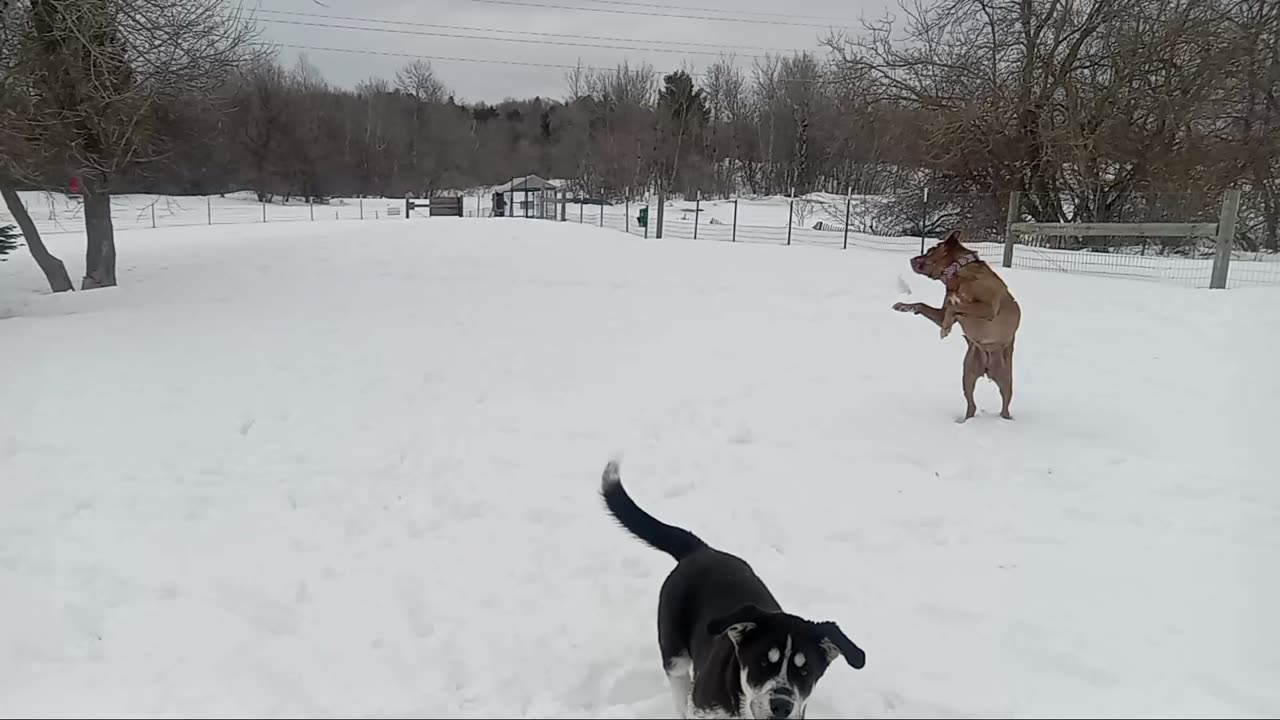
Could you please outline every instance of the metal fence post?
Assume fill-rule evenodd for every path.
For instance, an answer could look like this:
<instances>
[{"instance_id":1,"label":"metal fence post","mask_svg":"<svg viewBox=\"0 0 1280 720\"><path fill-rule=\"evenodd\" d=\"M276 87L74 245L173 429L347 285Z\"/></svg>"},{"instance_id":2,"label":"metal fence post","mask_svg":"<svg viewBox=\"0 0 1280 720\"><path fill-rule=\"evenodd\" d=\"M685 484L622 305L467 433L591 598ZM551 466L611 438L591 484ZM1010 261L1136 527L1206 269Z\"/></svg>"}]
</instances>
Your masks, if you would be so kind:
<instances>
[{"instance_id":1,"label":"metal fence post","mask_svg":"<svg viewBox=\"0 0 1280 720\"><path fill-rule=\"evenodd\" d=\"M1228 282L1230 260L1235 238L1239 208L1241 201L1241 191L1237 189L1230 189L1225 192L1218 225L1216 249L1211 275L1210 289L1226 289Z\"/></svg>"},{"instance_id":2,"label":"metal fence post","mask_svg":"<svg viewBox=\"0 0 1280 720\"><path fill-rule=\"evenodd\" d=\"M603 198L600 205L600 213L599 226L604 228L604 209Z\"/></svg>"},{"instance_id":3,"label":"metal fence post","mask_svg":"<svg viewBox=\"0 0 1280 720\"><path fill-rule=\"evenodd\" d=\"M1007 214L1005 241L1002 259L1002 268L1012 268L1013 259L1016 236L1012 227L1020 219L1021 207L1021 192L1013 191L1010 196Z\"/></svg>"},{"instance_id":4,"label":"metal fence post","mask_svg":"<svg viewBox=\"0 0 1280 720\"><path fill-rule=\"evenodd\" d=\"M793 186L789 203L789 213L786 245L791 246L793 220L794 214L795 186Z\"/></svg>"},{"instance_id":5,"label":"metal fence post","mask_svg":"<svg viewBox=\"0 0 1280 720\"><path fill-rule=\"evenodd\" d=\"M657 223L655 237L657 239L662 239L664 234L664 219L666 200L666 195L665 190L660 190L658 196Z\"/></svg>"},{"instance_id":6,"label":"metal fence post","mask_svg":"<svg viewBox=\"0 0 1280 720\"><path fill-rule=\"evenodd\" d=\"M625 230L628 234L630 232L629 223L629 190L626 191L626 196L624 200L624 216Z\"/></svg>"},{"instance_id":7,"label":"metal fence post","mask_svg":"<svg viewBox=\"0 0 1280 720\"><path fill-rule=\"evenodd\" d=\"M310 217L310 221L315 221L314 212L314 203L313 198L309 197L308 200L309 211Z\"/></svg>"},{"instance_id":8,"label":"metal fence post","mask_svg":"<svg viewBox=\"0 0 1280 720\"><path fill-rule=\"evenodd\" d=\"M648 210L649 208L648 204L646 204L644 213L646 217L646 222L644 226L644 238L647 239L649 238L649 224L648 220L649 214Z\"/></svg>"},{"instance_id":9,"label":"metal fence post","mask_svg":"<svg viewBox=\"0 0 1280 720\"><path fill-rule=\"evenodd\" d=\"M156 225L155 206L155 202L153 202L150 209L151 211L151 223L152 229L155 229Z\"/></svg>"},{"instance_id":10,"label":"metal fence post","mask_svg":"<svg viewBox=\"0 0 1280 720\"><path fill-rule=\"evenodd\" d=\"M731 242L736 242L736 233L738 221L738 206L739 200L736 196L734 199L734 206L732 226L731 237Z\"/></svg>"},{"instance_id":11,"label":"metal fence post","mask_svg":"<svg viewBox=\"0 0 1280 720\"><path fill-rule=\"evenodd\" d=\"M922 210L920 232L920 238L921 242L920 249L920 254L924 255L926 240L926 227L928 223L928 206L929 188L925 186L922 199Z\"/></svg>"},{"instance_id":12,"label":"metal fence post","mask_svg":"<svg viewBox=\"0 0 1280 720\"><path fill-rule=\"evenodd\" d=\"M212 223L211 202L211 198L207 197L206 199L207 209L207 214L208 224L211 225Z\"/></svg>"},{"instance_id":13,"label":"metal fence post","mask_svg":"<svg viewBox=\"0 0 1280 720\"><path fill-rule=\"evenodd\" d=\"M579 219L580 225L584 223L584 204L580 195L578 199L580 211L580 221Z\"/></svg>"},{"instance_id":14,"label":"metal fence post","mask_svg":"<svg viewBox=\"0 0 1280 720\"><path fill-rule=\"evenodd\" d=\"M363 220L364 218L363 201L362 197L358 199L359 207L359 219Z\"/></svg>"},{"instance_id":15,"label":"metal fence post","mask_svg":"<svg viewBox=\"0 0 1280 720\"><path fill-rule=\"evenodd\" d=\"M695 225L693 235L693 239L698 239L698 232L700 213L700 205L701 193L699 189L697 192L695 204Z\"/></svg>"},{"instance_id":16,"label":"metal fence post","mask_svg":"<svg viewBox=\"0 0 1280 720\"><path fill-rule=\"evenodd\" d=\"M262 222L265 223L267 222L267 205L266 201L263 201L262 206Z\"/></svg>"},{"instance_id":17,"label":"metal fence post","mask_svg":"<svg viewBox=\"0 0 1280 720\"><path fill-rule=\"evenodd\" d=\"M849 227L851 216L851 188L847 189L846 204L846 213L844 229L843 249L847 250L849 233Z\"/></svg>"}]
</instances>

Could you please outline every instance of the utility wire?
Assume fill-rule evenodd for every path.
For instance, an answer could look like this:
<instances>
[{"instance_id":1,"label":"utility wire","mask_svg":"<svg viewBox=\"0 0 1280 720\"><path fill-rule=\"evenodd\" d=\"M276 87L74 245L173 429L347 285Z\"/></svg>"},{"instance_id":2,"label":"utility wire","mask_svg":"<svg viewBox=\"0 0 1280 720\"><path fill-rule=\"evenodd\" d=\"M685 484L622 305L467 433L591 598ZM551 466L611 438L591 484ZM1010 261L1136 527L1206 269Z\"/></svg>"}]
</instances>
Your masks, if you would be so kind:
<instances>
[{"instance_id":1,"label":"utility wire","mask_svg":"<svg viewBox=\"0 0 1280 720\"><path fill-rule=\"evenodd\" d=\"M706 50L689 50L685 49L632 47L600 44L518 38L508 38L402 29L392 28L364 27L292 20L260 19L261 22L286 25L375 32L395 34L504 42L552 46L647 52L657 52L687 55L691 54L719 56L724 53ZM763 55L741 55L740 57L755 59L764 59Z\"/></svg>"},{"instance_id":2,"label":"utility wire","mask_svg":"<svg viewBox=\"0 0 1280 720\"><path fill-rule=\"evenodd\" d=\"M640 38L624 38L575 34L567 34L474 27L367 18L304 12L271 10L258 8L254 12L276 15L404 26L475 32L485 32L555 38L571 38L612 42L623 42L679 46L717 48L733 51L758 51L789 54L803 51L794 49L739 45L727 45L666 40L656 40Z\"/></svg>"},{"instance_id":3,"label":"utility wire","mask_svg":"<svg viewBox=\"0 0 1280 720\"><path fill-rule=\"evenodd\" d=\"M857 23L861 22L852 18L843 17L821 16L748 10L674 5L657 4L624 0L584 0L582 1L599 4L664 9L697 12L705 12L735 15L751 15L802 19L825 20L846 24Z\"/></svg>"},{"instance_id":4,"label":"utility wire","mask_svg":"<svg viewBox=\"0 0 1280 720\"><path fill-rule=\"evenodd\" d=\"M434 61L505 65L534 68L568 70L585 70L611 72L616 68L573 64L541 63L509 60L502 60L429 55L347 48L342 48L267 42L257 42L260 46L312 51L331 52ZM792 83L830 84L829 80L804 78L779 78L779 82ZM705 73L687 72L692 77L704 77ZM654 69L653 74L664 75L674 71L661 71Z\"/></svg>"},{"instance_id":5,"label":"utility wire","mask_svg":"<svg viewBox=\"0 0 1280 720\"><path fill-rule=\"evenodd\" d=\"M439 56L358 49L338 48L304 45L261 42L260 45L301 50L347 53L355 54L448 62L461 62L504 65L569 70L579 68L577 65L526 62L518 61ZM580 66L585 70L606 70L608 69L588 66Z\"/></svg>"},{"instance_id":6,"label":"utility wire","mask_svg":"<svg viewBox=\"0 0 1280 720\"><path fill-rule=\"evenodd\" d=\"M803 27L830 29L838 27L832 24L799 23L774 20L696 15L687 15L667 13L590 7L557 5L511 0L469 0L475 2L520 7L616 14L651 17L662 17L689 20L701 20L782 26Z\"/></svg>"}]
</instances>

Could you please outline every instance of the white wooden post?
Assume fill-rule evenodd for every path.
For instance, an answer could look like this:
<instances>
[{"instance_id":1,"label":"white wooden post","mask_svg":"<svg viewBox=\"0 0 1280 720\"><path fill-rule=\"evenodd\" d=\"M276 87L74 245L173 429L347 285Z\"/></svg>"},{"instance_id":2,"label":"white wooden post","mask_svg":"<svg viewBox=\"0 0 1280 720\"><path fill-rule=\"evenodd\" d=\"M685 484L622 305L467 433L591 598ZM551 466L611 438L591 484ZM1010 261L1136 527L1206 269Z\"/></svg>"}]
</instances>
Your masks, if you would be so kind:
<instances>
[{"instance_id":1,"label":"white wooden post","mask_svg":"<svg viewBox=\"0 0 1280 720\"><path fill-rule=\"evenodd\" d=\"M1021 192L1013 191L1010 196L1007 214L1005 242L1002 260L1002 267L1011 269L1013 260L1014 250L1017 235L1013 229L1014 224L1020 219Z\"/></svg>"},{"instance_id":2,"label":"white wooden post","mask_svg":"<svg viewBox=\"0 0 1280 720\"><path fill-rule=\"evenodd\" d=\"M1237 189L1230 189L1225 193L1218 223L1216 249L1211 275L1210 289L1223 289L1227 287L1231 254L1234 244L1239 208L1241 200L1241 191Z\"/></svg>"}]
</instances>

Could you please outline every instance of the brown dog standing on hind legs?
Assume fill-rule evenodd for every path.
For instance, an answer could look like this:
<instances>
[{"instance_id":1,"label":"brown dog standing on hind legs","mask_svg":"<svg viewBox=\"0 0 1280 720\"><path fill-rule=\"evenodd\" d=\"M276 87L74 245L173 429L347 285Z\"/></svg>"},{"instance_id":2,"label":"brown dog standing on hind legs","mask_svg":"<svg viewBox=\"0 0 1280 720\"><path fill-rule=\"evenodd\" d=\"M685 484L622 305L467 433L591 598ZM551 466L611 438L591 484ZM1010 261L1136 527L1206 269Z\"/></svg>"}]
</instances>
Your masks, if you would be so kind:
<instances>
[{"instance_id":1,"label":"brown dog standing on hind legs","mask_svg":"<svg viewBox=\"0 0 1280 720\"><path fill-rule=\"evenodd\" d=\"M942 309L919 303L895 303L893 310L923 315L941 328L941 337L946 339L955 322L959 322L968 346L963 368L963 391L967 405L964 421L974 417L977 410L973 395L977 379L985 374L997 384L1002 398L1001 418L1011 419L1010 408L1013 392L1013 363L1014 343L1021 317L1020 307L1002 280L988 264L978 258L977 254L960 243L960 231L953 230L941 241L924 254L910 259L911 268L915 273L943 282L946 292Z\"/></svg>"}]
</instances>

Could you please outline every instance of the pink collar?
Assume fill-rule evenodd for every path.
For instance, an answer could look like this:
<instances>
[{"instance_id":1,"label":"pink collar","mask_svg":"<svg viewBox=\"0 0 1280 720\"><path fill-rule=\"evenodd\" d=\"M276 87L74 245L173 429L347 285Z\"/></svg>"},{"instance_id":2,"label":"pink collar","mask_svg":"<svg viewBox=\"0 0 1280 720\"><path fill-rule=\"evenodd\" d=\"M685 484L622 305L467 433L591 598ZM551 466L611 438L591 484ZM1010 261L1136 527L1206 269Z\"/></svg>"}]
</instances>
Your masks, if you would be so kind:
<instances>
[{"instance_id":1,"label":"pink collar","mask_svg":"<svg viewBox=\"0 0 1280 720\"><path fill-rule=\"evenodd\" d=\"M944 282L951 279L959 272L961 268L978 260L977 254L969 253L956 260L942 271L941 278Z\"/></svg>"}]
</instances>

